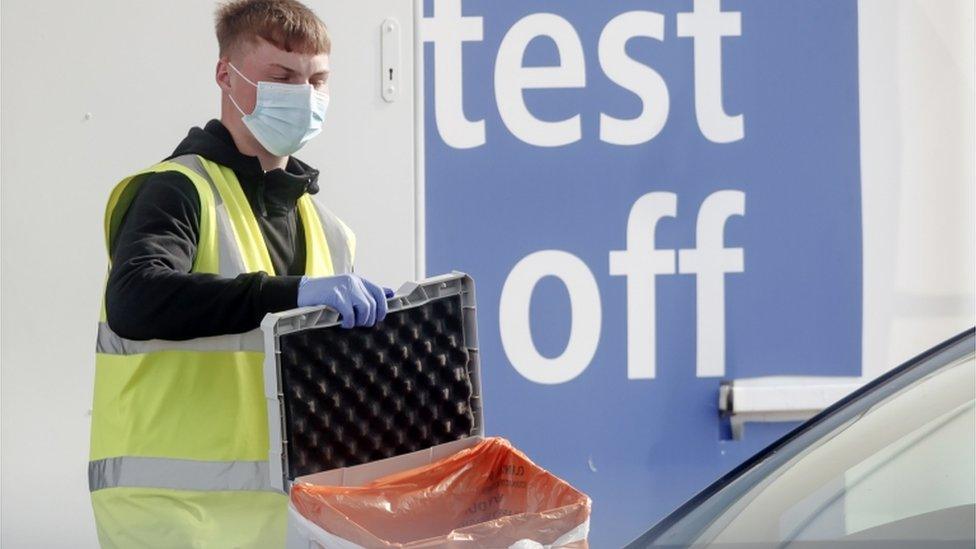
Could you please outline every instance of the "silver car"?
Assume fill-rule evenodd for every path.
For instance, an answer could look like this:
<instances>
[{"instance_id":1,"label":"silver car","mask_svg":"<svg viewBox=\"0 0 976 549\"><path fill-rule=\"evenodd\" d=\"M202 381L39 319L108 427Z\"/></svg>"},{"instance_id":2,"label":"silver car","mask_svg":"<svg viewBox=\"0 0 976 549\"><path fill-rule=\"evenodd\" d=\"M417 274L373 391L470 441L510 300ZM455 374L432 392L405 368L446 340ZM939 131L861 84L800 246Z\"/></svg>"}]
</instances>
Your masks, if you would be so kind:
<instances>
[{"instance_id":1,"label":"silver car","mask_svg":"<svg viewBox=\"0 0 976 549\"><path fill-rule=\"evenodd\" d=\"M704 490L630 544L628 548L693 547L756 547L797 548L818 547L887 548L976 547L976 413L974 407L976 372L974 329L970 329L886 374L817 415Z\"/></svg>"}]
</instances>

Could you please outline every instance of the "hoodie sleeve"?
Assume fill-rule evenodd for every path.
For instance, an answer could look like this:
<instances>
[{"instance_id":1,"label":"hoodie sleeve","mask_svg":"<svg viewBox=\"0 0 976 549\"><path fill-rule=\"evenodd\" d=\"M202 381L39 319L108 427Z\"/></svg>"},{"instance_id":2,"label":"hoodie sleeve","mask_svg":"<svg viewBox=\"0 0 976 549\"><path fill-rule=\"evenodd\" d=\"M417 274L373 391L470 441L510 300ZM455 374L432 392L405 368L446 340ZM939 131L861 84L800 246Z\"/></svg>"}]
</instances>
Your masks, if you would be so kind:
<instances>
[{"instance_id":1,"label":"hoodie sleeve","mask_svg":"<svg viewBox=\"0 0 976 549\"><path fill-rule=\"evenodd\" d=\"M136 340L157 339L180 340L242 332L257 328L266 313L296 307L299 276L271 276L264 272L246 273L231 279L212 274L191 273L199 235L200 204L196 189L188 178L178 172L160 172L145 180L124 217L111 252L112 264L106 291L106 311L108 324L119 336Z\"/></svg>"}]
</instances>

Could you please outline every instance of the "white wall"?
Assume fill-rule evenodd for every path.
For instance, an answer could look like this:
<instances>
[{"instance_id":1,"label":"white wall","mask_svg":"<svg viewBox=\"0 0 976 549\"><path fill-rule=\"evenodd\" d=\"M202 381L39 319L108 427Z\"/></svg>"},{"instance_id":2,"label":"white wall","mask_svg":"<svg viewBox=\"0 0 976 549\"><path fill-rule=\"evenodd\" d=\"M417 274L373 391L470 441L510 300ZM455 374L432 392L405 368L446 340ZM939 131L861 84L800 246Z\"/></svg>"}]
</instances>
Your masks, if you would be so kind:
<instances>
[{"instance_id":1,"label":"white wall","mask_svg":"<svg viewBox=\"0 0 976 549\"><path fill-rule=\"evenodd\" d=\"M859 0L860 96L864 271L863 375L870 379L974 324L974 265L976 261L976 173L974 163L974 3L970 0Z\"/></svg>"},{"instance_id":2,"label":"white wall","mask_svg":"<svg viewBox=\"0 0 976 549\"><path fill-rule=\"evenodd\" d=\"M106 195L117 180L168 155L189 129L219 115L219 94L213 78L217 52L211 23L215 3L192 0L157 2L106 0L79 2L4 0L2 7L2 156L2 228L2 397L2 473L0 546L7 547L90 547L96 543L87 490L88 414L92 396L94 335L105 268L101 221ZM392 287L414 277L416 268L412 41L413 3L401 1L308 0L330 27L334 41L332 101L324 133L297 155L322 170L320 199L356 229L359 242L357 272ZM395 15L403 25L403 78L400 100L388 104L380 98L379 36L382 19Z\"/></svg>"}]
</instances>

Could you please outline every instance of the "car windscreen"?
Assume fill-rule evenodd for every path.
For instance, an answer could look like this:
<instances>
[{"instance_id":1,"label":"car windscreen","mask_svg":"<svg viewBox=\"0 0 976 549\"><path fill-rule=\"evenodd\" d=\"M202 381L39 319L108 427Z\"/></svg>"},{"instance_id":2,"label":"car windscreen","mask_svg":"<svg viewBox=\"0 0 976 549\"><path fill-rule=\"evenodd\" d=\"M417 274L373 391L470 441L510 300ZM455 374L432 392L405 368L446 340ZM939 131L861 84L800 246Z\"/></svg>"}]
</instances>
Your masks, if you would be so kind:
<instances>
[{"instance_id":1,"label":"car windscreen","mask_svg":"<svg viewBox=\"0 0 976 549\"><path fill-rule=\"evenodd\" d=\"M814 424L762 458L723 487L641 537L632 547L713 546L760 546L764 547L893 545L960 542L972 548L976 523L976 412L974 408L976 376L971 335L865 393Z\"/></svg>"}]
</instances>

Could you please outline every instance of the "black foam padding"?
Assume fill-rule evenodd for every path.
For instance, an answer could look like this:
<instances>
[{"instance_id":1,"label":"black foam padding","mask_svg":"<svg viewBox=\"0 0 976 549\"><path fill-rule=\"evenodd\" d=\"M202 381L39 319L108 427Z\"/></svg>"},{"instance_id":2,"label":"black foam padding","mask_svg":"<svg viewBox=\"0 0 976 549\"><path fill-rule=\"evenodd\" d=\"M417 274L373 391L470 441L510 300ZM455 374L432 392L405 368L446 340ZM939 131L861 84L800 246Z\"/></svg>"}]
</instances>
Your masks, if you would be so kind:
<instances>
[{"instance_id":1,"label":"black foam padding","mask_svg":"<svg viewBox=\"0 0 976 549\"><path fill-rule=\"evenodd\" d=\"M288 476L292 478L330 469L351 466L411 452L474 434L476 428L472 405L472 378L469 369L470 357L464 343L460 296L450 296L390 314L373 328L343 329L337 326L304 330L280 336L280 358L285 427L288 447Z\"/></svg>"}]
</instances>

